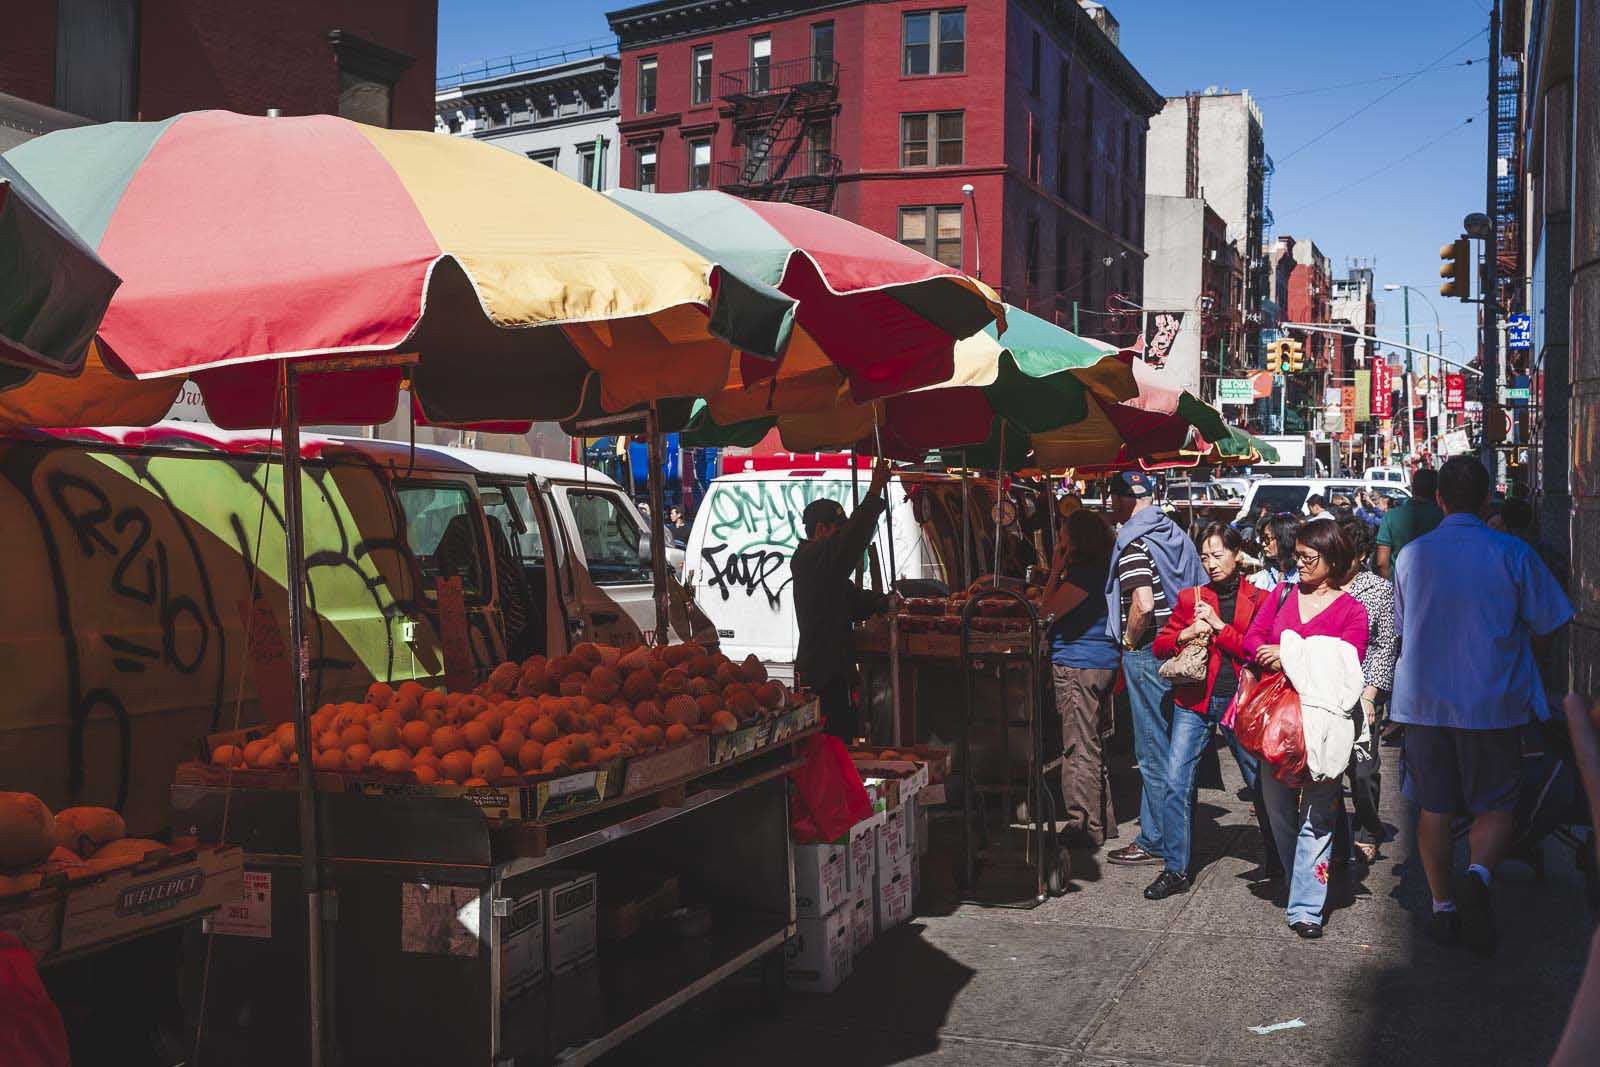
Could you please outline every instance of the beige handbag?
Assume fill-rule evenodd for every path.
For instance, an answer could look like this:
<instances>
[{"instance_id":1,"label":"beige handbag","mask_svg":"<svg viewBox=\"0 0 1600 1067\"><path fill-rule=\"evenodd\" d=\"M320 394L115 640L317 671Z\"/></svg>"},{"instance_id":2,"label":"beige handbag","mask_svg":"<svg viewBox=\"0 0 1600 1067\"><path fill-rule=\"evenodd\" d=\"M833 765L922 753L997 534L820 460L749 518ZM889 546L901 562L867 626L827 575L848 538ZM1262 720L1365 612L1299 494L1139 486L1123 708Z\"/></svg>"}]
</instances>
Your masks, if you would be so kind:
<instances>
[{"instance_id":1,"label":"beige handbag","mask_svg":"<svg viewBox=\"0 0 1600 1067\"><path fill-rule=\"evenodd\" d=\"M1174 656L1162 662L1158 670L1160 677L1176 684L1188 684L1203 683L1207 680L1209 664L1209 636L1202 636L1184 644Z\"/></svg>"}]
</instances>

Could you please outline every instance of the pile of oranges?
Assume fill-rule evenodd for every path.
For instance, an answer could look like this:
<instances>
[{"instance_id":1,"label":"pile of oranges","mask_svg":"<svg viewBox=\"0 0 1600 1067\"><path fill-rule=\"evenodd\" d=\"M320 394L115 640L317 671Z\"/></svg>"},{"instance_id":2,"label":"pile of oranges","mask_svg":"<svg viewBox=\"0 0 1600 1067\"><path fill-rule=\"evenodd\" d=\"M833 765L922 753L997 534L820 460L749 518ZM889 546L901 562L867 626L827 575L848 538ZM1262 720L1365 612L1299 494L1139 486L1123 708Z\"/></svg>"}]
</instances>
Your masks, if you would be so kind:
<instances>
[{"instance_id":1,"label":"pile of oranges","mask_svg":"<svg viewBox=\"0 0 1600 1067\"><path fill-rule=\"evenodd\" d=\"M785 709L790 697L781 684L768 680L764 666L753 655L740 664L695 644L629 650L585 642L569 655L502 663L471 693L453 693L409 681L395 687L379 682L369 687L364 701L323 705L310 718L315 766L320 771L377 772L404 775L420 783L513 784L529 777L585 769L686 741L694 734L726 734L761 716ZM284 723L272 734L239 746L223 743L212 751L213 765L271 770L298 764L294 723Z\"/></svg>"}]
</instances>

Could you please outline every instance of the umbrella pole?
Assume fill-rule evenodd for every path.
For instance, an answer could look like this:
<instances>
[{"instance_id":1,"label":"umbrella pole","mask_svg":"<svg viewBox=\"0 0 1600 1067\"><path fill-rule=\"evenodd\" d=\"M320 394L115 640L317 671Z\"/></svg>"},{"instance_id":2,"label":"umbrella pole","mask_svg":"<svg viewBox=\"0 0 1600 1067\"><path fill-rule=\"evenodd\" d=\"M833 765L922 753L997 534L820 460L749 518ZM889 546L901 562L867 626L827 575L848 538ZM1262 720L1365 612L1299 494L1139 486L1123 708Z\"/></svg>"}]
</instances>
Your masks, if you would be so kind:
<instances>
[{"instance_id":1,"label":"umbrella pole","mask_svg":"<svg viewBox=\"0 0 1600 1067\"><path fill-rule=\"evenodd\" d=\"M889 659L891 691L891 742L897 747L902 743L901 712L901 675L899 667L898 613L891 605ZM885 491L889 502L885 512L889 567L888 591L892 594L897 573L894 540L892 492ZM874 407L874 437L880 463L884 461L883 449Z\"/></svg>"},{"instance_id":2,"label":"umbrella pole","mask_svg":"<svg viewBox=\"0 0 1600 1067\"><path fill-rule=\"evenodd\" d=\"M998 586L1000 577L1002 520L1004 512L1005 476L1005 447L1006 423L1002 418L999 439L999 463L997 472L995 518L994 566L992 572L992 584Z\"/></svg>"},{"instance_id":3,"label":"umbrella pole","mask_svg":"<svg viewBox=\"0 0 1600 1067\"><path fill-rule=\"evenodd\" d=\"M306 574L301 485L301 458L297 371L291 364L285 368L282 436L290 665L293 677L295 739L298 758L298 807L303 881L307 921L307 990L309 1011L310 1065L320 1067L325 1061L325 976L323 968L323 919L317 794L313 786L313 756L306 686L309 670L305 614Z\"/></svg>"},{"instance_id":4,"label":"umbrella pole","mask_svg":"<svg viewBox=\"0 0 1600 1067\"><path fill-rule=\"evenodd\" d=\"M649 453L649 485L651 513L652 576L656 621L656 644L661 647L670 643L670 630L664 514L664 488L662 471L664 460L658 413L653 404L646 416Z\"/></svg>"}]
</instances>

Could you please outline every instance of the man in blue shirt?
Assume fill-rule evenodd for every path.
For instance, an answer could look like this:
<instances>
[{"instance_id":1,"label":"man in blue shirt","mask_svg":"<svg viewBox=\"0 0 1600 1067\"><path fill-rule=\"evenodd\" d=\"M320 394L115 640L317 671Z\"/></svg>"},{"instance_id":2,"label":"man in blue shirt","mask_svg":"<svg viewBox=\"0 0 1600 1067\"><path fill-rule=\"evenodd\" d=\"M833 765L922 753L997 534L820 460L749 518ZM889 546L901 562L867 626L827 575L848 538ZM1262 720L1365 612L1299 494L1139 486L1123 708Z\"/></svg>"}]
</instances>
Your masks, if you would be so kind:
<instances>
[{"instance_id":1,"label":"man in blue shirt","mask_svg":"<svg viewBox=\"0 0 1600 1067\"><path fill-rule=\"evenodd\" d=\"M1489 475L1475 458L1458 455L1439 471L1437 498L1446 516L1435 530L1411 542L1396 560L1395 616L1402 640L1390 717L1404 726L1401 773L1403 794L1419 809L1417 844L1433 899L1430 933L1444 944L1462 940L1481 952L1493 952L1495 938L1489 891L1492 872L1509 845L1520 778L1520 729L1534 716L1549 717L1532 645L1572 619L1572 604L1545 565L1525 542L1490 529L1479 516L1489 497ZM1457 914L1452 883L1452 816L1464 812L1472 815L1469 870L1460 883L1462 911Z\"/></svg>"}]
</instances>

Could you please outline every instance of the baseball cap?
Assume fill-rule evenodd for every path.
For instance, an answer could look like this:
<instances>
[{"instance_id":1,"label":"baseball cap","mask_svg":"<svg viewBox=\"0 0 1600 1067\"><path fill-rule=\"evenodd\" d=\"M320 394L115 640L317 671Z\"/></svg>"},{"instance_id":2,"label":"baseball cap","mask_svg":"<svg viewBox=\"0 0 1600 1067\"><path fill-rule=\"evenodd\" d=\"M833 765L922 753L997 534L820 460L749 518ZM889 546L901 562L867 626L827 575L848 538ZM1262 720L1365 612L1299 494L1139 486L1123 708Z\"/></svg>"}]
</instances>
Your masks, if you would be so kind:
<instances>
[{"instance_id":1,"label":"baseball cap","mask_svg":"<svg viewBox=\"0 0 1600 1067\"><path fill-rule=\"evenodd\" d=\"M802 513L802 523L808 534L820 523L838 524L846 520L846 514L842 505L836 500L825 498L818 498L807 504Z\"/></svg>"},{"instance_id":2,"label":"baseball cap","mask_svg":"<svg viewBox=\"0 0 1600 1067\"><path fill-rule=\"evenodd\" d=\"M1142 471L1125 471L1113 475L1110 484L1110 495L1138 498L1152 496L1156 488L1154 476Z\"/></svg>"}]
</instances>

